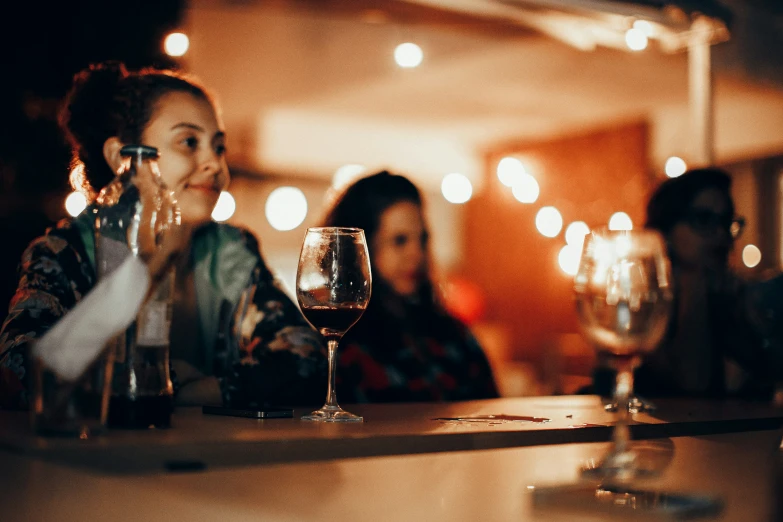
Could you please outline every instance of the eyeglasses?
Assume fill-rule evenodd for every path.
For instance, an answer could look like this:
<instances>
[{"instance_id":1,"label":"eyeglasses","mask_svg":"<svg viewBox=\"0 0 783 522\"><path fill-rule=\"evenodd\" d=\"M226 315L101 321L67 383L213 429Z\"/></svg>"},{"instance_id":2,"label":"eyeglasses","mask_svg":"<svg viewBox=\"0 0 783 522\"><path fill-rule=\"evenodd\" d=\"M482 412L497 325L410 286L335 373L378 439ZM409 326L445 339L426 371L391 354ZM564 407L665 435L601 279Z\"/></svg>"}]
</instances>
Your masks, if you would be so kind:
<instances>
[{"instance_id":1,"label":"eyeglasses","mask_svg":"<svg viewBox=\"0 0 783 522\"><path fill-rule=\"evenodd\" d=\"M704 236L714 234L718 229L728 232L732 239L737 239L741 234L745 226L745 219L739 215L733 217L728 215L715 213L711 211L694 209L684 217L684 221L697 233Z\"/></svg>"}]
</instances>

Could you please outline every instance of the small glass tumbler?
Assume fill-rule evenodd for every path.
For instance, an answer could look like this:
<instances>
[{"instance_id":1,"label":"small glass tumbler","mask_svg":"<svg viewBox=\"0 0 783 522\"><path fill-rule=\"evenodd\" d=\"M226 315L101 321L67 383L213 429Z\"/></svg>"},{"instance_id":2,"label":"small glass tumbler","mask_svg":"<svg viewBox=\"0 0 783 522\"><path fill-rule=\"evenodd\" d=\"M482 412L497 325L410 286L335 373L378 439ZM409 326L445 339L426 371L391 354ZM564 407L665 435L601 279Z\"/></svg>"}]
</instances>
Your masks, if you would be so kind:
<instances>
[{"instance_id":1,"label":"small glass tumbler","mask_svg":"<svg viewBox=\"0 0 783 522\"><path fill-rule=\"evenodd\" d=\"M62 378L38 357L33 357L33 395L30 411L33 430L38 435L51 436L76 437L86 439L103 433L106 428L114 358L113 350L104 350L81 377L74 382Z\"/></svg>"}]
</instances>

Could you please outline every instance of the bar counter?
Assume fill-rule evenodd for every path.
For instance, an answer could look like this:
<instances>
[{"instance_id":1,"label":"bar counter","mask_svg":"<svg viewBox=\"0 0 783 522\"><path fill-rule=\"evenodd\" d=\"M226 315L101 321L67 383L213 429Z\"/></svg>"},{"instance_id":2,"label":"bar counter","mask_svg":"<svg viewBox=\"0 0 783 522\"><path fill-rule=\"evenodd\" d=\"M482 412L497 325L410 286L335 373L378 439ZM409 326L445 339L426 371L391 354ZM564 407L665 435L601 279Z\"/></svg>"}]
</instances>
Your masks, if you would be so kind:
<instances>
[{"instance_id":1,"label":"bar counter","mask_svg":"<svg viewBox=\"0 0 783 522\"><path fill-rule=\"evenodd\" d=\"M346 408L366 417L364 424L320 424L291 419L254 420L202 415L199 409L177 410L171 430L114 431L90 441L32 437L25 414L0 412L0 500L5 520L24 522L36 520L167 520L325 520L577 520L581 518L534 511L530 501L535 487L577 481L579 467L598 459L606 449L614 415L604 412L597 396L504 399L446 404L353 405ZM634 415L632 432L637 445L648 447L662 463L662 476L644 482L644 487L718 495L726 502L719 520L776 520L780 440L783 435L783 412L762 405L689 401L658 401L656 413ZM550 419L551 422L434 420L499 414ZM308 410L296 410L296 418Z\"/></svg>"}]
</instances>

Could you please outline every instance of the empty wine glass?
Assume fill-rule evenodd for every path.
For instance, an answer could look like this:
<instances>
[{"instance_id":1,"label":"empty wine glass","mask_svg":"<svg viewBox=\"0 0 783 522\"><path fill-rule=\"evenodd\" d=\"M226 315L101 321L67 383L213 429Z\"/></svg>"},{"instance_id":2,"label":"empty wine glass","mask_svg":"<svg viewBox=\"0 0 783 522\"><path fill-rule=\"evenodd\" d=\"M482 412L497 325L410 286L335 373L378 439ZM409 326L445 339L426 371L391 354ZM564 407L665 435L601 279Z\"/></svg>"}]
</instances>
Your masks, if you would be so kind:
<instances>
[{"instance_id":1,"label":"empty wine glass","mask_svg":"<svg viewBox=\"0 0 783 522\"><path fill-rule=\"evenodd\" d=\"M328 381L326 402L322 408L302 417L303 420L335 422L362 422L363 418L345 411L337 403L335 386L336 356L339 340L360 318L368 305L371 293L371 271L364 231L357 228L326 227L307 229L298 265L296 284L297 298L306 319L326 338L328 346Z\"/></svg>"},{"instance_id":2,"label":"empty wine glass","mask_svg":"<svg viewBox=\"0 0 783 522\"><path fill-rule=\"evenodd\" d=\"M592 232L587 238L574 285L579 323L583 333L595 348L605 356L617 371L614 392L614 402L619 405L628 404L633 391L633 372L640 362L642 355L655 349L667 330L672 304L671 271L663 240L657 232L647 230L637 231L612 231L603 229ZM628 426L629 408L619 407L616 425L613 431L612 448L598 466L584 470L585 474L623 482L646 472L636 465L635 454L629 448L630 435Z\"/></svg>"}]
</instances>

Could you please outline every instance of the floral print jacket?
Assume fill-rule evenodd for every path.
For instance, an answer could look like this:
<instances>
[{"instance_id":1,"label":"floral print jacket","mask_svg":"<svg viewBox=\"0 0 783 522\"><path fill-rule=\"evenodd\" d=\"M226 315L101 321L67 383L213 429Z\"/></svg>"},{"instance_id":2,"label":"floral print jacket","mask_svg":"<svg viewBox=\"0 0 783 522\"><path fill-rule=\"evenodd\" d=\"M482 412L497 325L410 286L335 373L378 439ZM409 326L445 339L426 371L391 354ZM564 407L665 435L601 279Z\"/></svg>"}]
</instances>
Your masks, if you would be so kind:
<instances>
[{"instance_id":1,"label":"floral print jacket","mask_svg":"<svg viewBox=\"0 0 783 522\"><path fill-rule=\"evenodd\" d=\"M280 288L261 257L257 241L249 232L224 224L211 223L198 231L193 238L190 260L195 280L197 306L206 363L206 374L217 376L225 404L243 404L271 402L290 405L318 403L325 391L326 367L321 338L306 322L297 308ZM0 331L0 407L22 409L28 406L28 383L30 376L29 345L71 309L96 284L92 208L88 207L78 218L63 221L30 244L22 257L18 289L9 306L9 314ZM233 331L242 331L240 343ZM177 391L176 375L172 375Z\"/></svg>"},{"instance_id":2,"label":"floral print jacket","mask_svg":"<svg viewBox=\"0 0 783 522\"><path fill-rule=\"evenodd\" d=\"M498 394L490 365L482 349L468 327L442 310L404 303L397 299L387 299L380 290L372 299L366 313L341 341L336 382L338 398L346 402L414 402L459 401L496 398Z\"/></svg>"}]
</instances>

